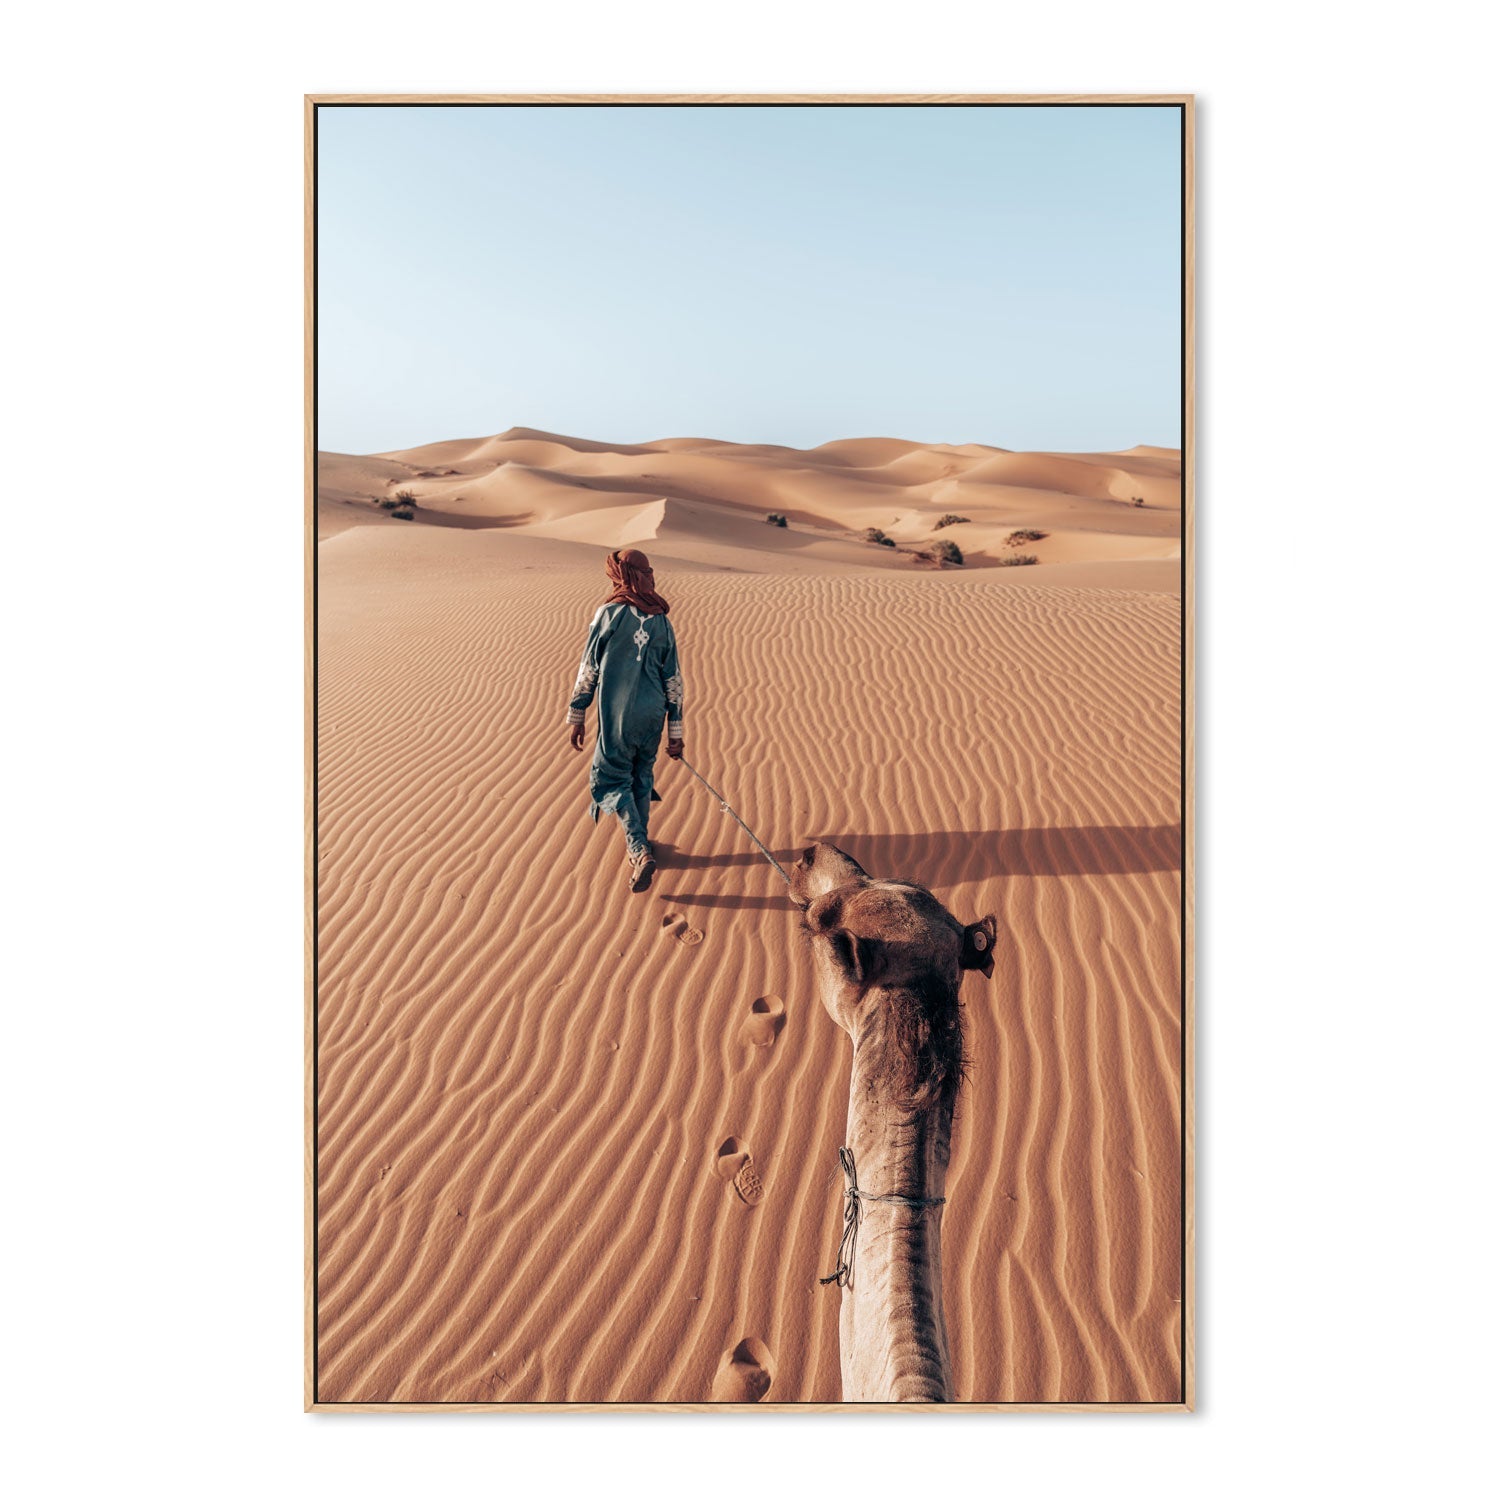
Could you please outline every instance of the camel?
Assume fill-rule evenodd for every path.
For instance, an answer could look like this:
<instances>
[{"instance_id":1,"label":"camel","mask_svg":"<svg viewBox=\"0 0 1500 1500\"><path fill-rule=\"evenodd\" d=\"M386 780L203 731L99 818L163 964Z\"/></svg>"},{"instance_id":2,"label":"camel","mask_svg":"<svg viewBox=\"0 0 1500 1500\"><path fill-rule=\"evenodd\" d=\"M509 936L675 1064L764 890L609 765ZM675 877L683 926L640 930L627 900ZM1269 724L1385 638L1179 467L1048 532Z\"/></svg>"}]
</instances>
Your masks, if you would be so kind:
<instances>
[{"instance_id":1,"label":"camel","mask_svg":"<svg viewBox=\"0 0 1500 1500\"><path fill-rule=\"evenodd\" d=\"M856 1403L953 1400L950 1354L941 1296L941 1218L954 1107L965 1063L958 989L965 969L993 972L994 916L964 926L924 887L904 881L873 881L854 859L829 844L815 843L804 851L791 868L792 893L813 948L817 988L824 1007L854 1042L844 1164L847 1220L835 1279L842 1288L840 1339L843 1398Z\"/></svg>"}]
</instances>

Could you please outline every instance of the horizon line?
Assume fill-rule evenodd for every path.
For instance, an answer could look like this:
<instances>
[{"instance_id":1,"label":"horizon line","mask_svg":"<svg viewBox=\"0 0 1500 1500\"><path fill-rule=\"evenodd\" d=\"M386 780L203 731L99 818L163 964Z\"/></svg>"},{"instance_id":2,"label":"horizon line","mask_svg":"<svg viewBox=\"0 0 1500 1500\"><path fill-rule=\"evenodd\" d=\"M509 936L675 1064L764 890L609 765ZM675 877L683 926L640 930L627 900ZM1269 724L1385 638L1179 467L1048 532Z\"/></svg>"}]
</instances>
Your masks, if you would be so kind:
<instances>
[{"instance_id":1,"label":"horizon line","mask_svg":"<svg viewBox=\"0 0 1500 1500\"><path fill-rule=\"evenodd\" d=\"M692 433L669 434L644 440L602 439L562 431L515 424L494 432L435 439L378 449L358 450L327 447L318 442L317 453L338 453L353 457L376 457L452 442L573 440L606 448L651 448L664 442L704 442L736 447L774 448L789 452L810 453L837 443L872 441L908 442L923 448L949 448L980 447L1011 454L1039 453L1060 454L1100 453L1125 454L1145 447L1181 454L1182 443L1137 442L1124 447L1036 448L1012 448L974 438L958 442L909 438L889 433L864 432L826 439L821 443L806 446L762 440L727 439Z\"/></svg>"}]
</instances>

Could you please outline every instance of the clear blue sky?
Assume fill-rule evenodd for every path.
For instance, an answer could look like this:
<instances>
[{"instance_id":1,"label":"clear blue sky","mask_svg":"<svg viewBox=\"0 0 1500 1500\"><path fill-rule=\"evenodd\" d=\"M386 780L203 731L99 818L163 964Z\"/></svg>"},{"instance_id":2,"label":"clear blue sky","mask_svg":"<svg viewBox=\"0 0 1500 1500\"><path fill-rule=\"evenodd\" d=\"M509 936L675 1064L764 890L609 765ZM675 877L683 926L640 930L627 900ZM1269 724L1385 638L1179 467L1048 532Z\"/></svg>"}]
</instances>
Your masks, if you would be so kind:
<instances>
[{"instance_id":1,"label":"clear blue sky","mask_svg":"<svg viewBox=\"0 0 1500 1500\"><path fill-rule=\"evenodd\" d=\"M1176 108L598 107L324 108L319 111L320 447L371 452L528 425L612 442L692 435L803 447L856 435L1072 451L1179 444L1180 113Z\"/></svg>"}]
</instances>

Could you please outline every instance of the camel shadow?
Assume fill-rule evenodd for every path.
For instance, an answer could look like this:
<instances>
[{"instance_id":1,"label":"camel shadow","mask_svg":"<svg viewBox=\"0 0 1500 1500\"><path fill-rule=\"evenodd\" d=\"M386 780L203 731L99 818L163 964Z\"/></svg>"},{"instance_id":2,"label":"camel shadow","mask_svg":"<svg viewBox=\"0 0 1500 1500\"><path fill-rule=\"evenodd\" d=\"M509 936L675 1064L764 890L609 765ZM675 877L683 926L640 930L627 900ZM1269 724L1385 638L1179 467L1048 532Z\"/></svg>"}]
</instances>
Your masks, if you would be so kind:
<instances>
[{"instance_id":1,"label":"camel shadow","mask_svg":"<svg viewBox=\"0 0 1500 1500\"><path fill-rule=\"evenodd\" d=\"M737 911L762 910L795 910L782 881L768 866L763 856L756 852L709 856L686 853L670 842L653 839L653 847L659 863L659 869L654 889L658 895L676 905ZM745 866L749 879L758 879L752 867L757 866L764 872L767 885L773 887L776 893L768 896L744 894L719 894L678 890L676 877L687 876L690 883L694 872L735 867ZM785 851L774 851L784 866L789 858Z\"/></svg>"},{"instance_id":2,"label":"camel shadow","mask_svg":"<svg viewBox=\"0 0 1500 1500\"><path fill-rule=\"evenodd\" d=\"M941 884L949 886L994 878L1041 879L1081 875L1104 876L1179 871L1182 867L1182 825L1178 824L1152 826L1106 826L971 830L934 830L911 833L866 834L819 831L793 846L772 849L783 866L796 859L808 842L818 839L844 850L876 878L903 878L929 884L933 869L946 865L950 874ZM664 845L663 874L764 865L764 858L753 849L709 856L684 852ZM785 897L675 893L672 899L684 904L735 909L776 908L785 905ZM956 871L952 864L955 849L961 850Z\"/></svg>"}]
</instances>

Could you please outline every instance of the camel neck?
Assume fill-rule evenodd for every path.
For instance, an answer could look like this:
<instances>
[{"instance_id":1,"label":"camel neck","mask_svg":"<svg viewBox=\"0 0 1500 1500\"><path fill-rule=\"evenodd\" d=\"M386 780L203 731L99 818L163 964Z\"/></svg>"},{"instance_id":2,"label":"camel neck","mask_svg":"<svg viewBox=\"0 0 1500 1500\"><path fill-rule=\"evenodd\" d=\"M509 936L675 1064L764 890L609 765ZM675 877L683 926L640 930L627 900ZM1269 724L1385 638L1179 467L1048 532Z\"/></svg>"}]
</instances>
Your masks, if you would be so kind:
<instances>
[{"instance_id":1,"label":"camel neck","mask_svg":"<svg viewBox=\"0 0 1500 1500\"><path fill-rule=\"evenodd\" d=\"M952 1399L950 1358L941 1297L941 1207L863 1201L852 1274L844 1291L840 1318L845 1401L936 1401ZM927 1200L944 1197L952 1113L951 1103L916 1111L880 1099L880 1071L856 1038L846 1135L863 1193Z\"/></svg>"}]
</instances>

